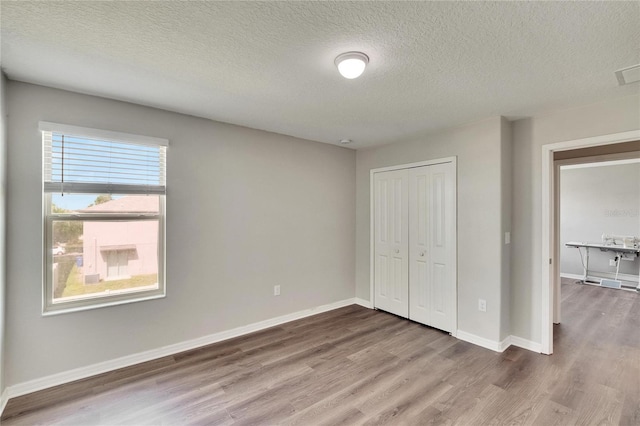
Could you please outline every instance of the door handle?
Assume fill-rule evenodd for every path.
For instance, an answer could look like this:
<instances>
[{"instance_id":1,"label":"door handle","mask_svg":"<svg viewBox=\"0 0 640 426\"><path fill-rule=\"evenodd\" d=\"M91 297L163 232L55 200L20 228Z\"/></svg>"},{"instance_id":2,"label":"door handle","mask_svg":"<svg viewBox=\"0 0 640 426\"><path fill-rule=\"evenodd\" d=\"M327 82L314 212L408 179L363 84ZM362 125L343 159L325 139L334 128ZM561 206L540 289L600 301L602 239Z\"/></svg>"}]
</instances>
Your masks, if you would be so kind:
<instances>
[{"instance_id":1,"label":"door handle","mask_svg":"<svg viewBox=\"0 0 640 426\"><path fill-rule=\"evenodd\" d=\"M423 257L425 256L425 252L423 251L424 252L420 252L420 256Z\"/></svg>"},{"instance_id":2,"label":"door handle","mask_svg":"<svg viewBox=\"0 0 640 426\"><path fill-rule=\"evenodd\" d=\"M398 254L399 254L400 250L399 249L395 249L395 253Z\"/></svg>"}]
</instances>

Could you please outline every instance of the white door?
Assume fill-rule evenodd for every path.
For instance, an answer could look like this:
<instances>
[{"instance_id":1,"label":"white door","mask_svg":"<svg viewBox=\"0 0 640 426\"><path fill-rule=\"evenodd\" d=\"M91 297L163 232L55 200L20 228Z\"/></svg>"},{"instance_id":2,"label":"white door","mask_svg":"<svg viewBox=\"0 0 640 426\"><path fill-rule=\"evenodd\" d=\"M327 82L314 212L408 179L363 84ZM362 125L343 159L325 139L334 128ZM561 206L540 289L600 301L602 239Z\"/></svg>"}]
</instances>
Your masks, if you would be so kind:
<instances>
[{"instance_id":1,"label":"white door","mask_svg":"<svg viewBox=\"0 0 640 426\"><path fill-rule=\"evenodd\" d=\"M115 250L107 252L107 278L110 279L124 277L128 275L128 252L123 250Z\"/></svg>"},{"instance_id":2,"label":"white door","mask_svg":"<svg viewBox=\"0 0 640 426\"><path fill-rule=\"evenodd\" d=\"M376 173L374 177L374 303L375 307L406 318L409 310L408 283L408 170L403 170Z\"/></svg>"},{"instance_id":3,"label":"white door","mask_svg":"<svg viewBox=\"0 0 640 426\"><path fill-rule=\"evenodd\" d=\"M456 220L455 203L455 168L452 162L409 169L409 319L447 331L452 332L454 327L456 294L455 264L455 224Z\"/></svg>"}]
</instances>

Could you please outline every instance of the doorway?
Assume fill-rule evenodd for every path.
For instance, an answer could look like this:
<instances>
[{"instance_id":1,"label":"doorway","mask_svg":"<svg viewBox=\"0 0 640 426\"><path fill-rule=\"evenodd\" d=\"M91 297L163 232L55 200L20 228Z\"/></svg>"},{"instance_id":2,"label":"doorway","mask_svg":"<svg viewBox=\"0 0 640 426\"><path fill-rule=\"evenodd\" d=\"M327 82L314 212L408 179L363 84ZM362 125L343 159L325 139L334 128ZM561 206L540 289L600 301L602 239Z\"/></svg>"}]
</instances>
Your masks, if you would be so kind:
<instances>
[{"instance_id":1,"label":"doorway","mask_svg":"<svg viewBox=\"0 0 640 426\"><path fill-rule=\"evenodd\" d=\"M129 252L126 250L113 250L106 252L106 257L107 273L106 279L107 281L123 279L130 278L128 271L128 264Z\"/></svg>"},{"instance_id":2,"label":"doorway","mask_svg":"<svg viewBox=\"0 0 640 426\"><path fill-rule=\"evenodd\" d=\"M541 343L541 352L545 354L553 354L553 326L554 320L560 322L560 305L559 300L560 288L558 213L558 187L559 179L554 161L565 159L593 156L595 152L612 154L625 149L629 151L637 151L640 138L640 130L620 133L551 144L542 146L542 204L541 219L542 223L541 290L541 320L542 324ZM626 148L622 145L626 143L632 143ZM582 149L586 150L581 153L575 152Z\"/></svg>"}]
</instances>

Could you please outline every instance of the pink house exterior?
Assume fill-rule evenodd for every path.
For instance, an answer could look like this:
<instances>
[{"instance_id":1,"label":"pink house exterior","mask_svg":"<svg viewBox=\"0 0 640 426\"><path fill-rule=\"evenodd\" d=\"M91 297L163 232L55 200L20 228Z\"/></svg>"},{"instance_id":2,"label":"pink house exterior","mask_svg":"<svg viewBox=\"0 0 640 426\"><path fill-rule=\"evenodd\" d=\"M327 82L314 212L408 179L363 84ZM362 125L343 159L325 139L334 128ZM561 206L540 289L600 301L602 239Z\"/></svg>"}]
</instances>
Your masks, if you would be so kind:
<instances>
[{"instance_id":1,"label":"pink house exterior","mask_svg":"<svg viewBox=\"0 0 640 426\"><path fill-rule=\"evenodd\" d=\"M129 278L136 275L153 274L158 272L158 220L148 221L85 221L83 228L83 272L86 283ZM157 196L125 196L120 198L90 207L82 210L81 213L158 213L158 203Z\"/></svg>"}]
</instances>

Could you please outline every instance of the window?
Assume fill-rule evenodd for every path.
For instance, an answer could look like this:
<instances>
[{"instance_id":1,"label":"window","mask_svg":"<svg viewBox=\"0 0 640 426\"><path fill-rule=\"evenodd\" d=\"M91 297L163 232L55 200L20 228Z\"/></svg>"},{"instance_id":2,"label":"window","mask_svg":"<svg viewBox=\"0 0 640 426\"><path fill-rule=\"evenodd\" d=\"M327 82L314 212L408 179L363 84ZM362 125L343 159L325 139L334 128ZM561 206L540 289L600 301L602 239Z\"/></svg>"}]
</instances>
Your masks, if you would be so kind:
<instances>
[{"instance_id":1,"label":"window","mask_svg":"<svg viewBox=\"0 0 640 426\"><path fill-rule=\"evenodd\" d=\"M165 293L164 270L164 243L167 140L52 123L40 122L43 140L44 260L45 267L44 280L43 314L49 314L73 311L163 297Z\"/></svg>"}]
</instances>

